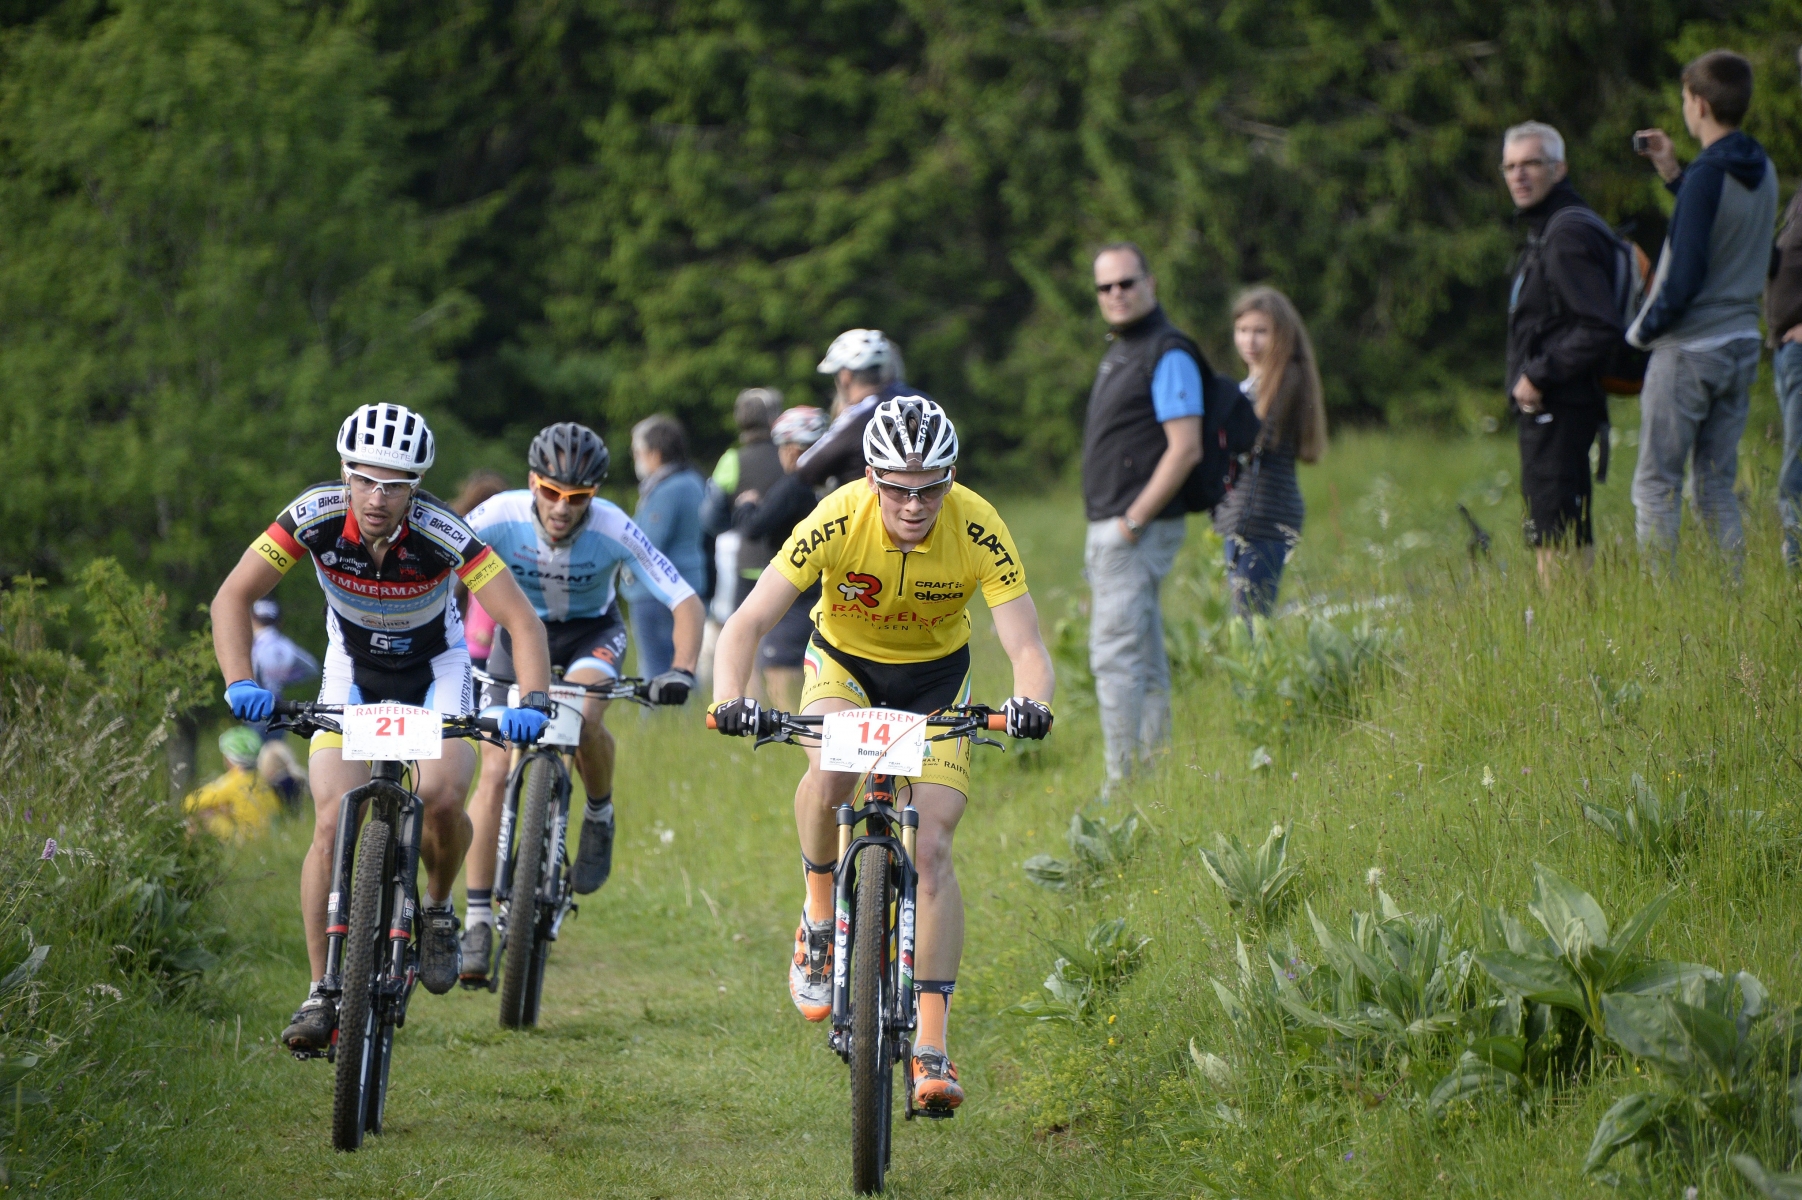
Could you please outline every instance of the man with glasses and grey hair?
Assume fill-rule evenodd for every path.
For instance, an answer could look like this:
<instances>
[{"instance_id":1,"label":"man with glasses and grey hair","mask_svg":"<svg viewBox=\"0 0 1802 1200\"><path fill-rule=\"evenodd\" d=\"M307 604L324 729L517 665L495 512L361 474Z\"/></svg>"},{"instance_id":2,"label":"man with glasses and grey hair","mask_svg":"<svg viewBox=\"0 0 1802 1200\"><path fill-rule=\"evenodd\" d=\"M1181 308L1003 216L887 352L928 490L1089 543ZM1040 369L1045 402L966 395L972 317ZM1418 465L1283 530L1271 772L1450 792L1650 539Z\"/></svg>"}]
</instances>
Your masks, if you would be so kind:
<instances>
[{"instance_id":1,"label":"man with glasses and grey hair","mask_svg":"<svg viewBox=\"0 0 1802 1200\"><path fill-rule=\"evenodd\" d=\"M1517 411L1526 539L1536 550L1541 584L1549 587L1563 558L1574 552L1586 569L1593 562L1592 483L1589 450L1599 435L1606 436L1607 408L1599 373L1624 332L1614 297L1615 244L1611 228L1583 200L1568 179L1563 139L1553 127L1536 121L1513 126L1504 135L1501 172L1529 236L1513 275L1509 308L1506 385L1512 407Z\"/></svg>"}]
</instances>

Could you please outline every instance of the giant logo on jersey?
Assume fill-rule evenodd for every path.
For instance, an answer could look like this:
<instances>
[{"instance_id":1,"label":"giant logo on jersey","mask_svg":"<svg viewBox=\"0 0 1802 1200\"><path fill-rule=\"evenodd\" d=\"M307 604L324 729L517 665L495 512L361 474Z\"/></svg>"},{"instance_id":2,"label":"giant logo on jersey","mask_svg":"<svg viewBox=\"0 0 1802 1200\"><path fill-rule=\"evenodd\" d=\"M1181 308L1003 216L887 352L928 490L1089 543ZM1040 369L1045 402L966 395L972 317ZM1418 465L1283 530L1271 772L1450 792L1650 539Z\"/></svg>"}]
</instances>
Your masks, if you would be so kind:
<instances>
[{"instance_id":1,"label":"giant logo on jersey","mask_svg":"<svg viewBox=\"0 0 1802 1200\"><path fill-rule=\"evenodd\" d=\"M845 599L859 604L866 608L876 608L878 603L876 598L881 592L882 584L878 578L867 574L856 572L847 572L846 582L837 585L837 589Z\"/></svg>"}]
</instances>

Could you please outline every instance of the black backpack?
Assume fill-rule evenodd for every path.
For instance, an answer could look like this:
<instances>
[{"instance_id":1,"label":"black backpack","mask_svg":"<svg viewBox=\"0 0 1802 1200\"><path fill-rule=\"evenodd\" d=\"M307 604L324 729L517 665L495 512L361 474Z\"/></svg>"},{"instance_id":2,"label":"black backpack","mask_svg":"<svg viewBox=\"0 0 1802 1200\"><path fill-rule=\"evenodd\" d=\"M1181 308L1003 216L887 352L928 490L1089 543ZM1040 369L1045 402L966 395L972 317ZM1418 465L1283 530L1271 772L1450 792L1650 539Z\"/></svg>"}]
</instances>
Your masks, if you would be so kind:
<instances>
[{"instance_id":1,"label":"black backpack","mask_svg":"<svg viewBox=\"0 0 1802 1200\"><path fill-rule=\"evenodd\" d=\"M1624 331L1635 321L1649 285L1652 264L1643 250L1622 233L1612 227L1594 210L1582 205L1573 205L1553 212L1540 236L1529 244L1529 254L1536 258L1551 230L1567 215L1604 233L1613 247L1613 290L1615 306L1623 331L1598 372L1600 384L1608 395L1638 395L1642 389L1649 354L1625 341Z\"/></svg>"},{"instance_id":2,"label":"black backpack","mask_svg":"<svg viewBox=\"0 0 1802 1200\"><path fill-rule=\"evenodd\" d=\"M1231 490L1240 456L1254 450L1262 425L1250 400L1243 394L1237 383L1218 374L1204 360L1198 363L1203 379L1202 459L1184 482L1177 498L1184 512L1208 512L1215 508Z\"/></svg>"}]
</instances>

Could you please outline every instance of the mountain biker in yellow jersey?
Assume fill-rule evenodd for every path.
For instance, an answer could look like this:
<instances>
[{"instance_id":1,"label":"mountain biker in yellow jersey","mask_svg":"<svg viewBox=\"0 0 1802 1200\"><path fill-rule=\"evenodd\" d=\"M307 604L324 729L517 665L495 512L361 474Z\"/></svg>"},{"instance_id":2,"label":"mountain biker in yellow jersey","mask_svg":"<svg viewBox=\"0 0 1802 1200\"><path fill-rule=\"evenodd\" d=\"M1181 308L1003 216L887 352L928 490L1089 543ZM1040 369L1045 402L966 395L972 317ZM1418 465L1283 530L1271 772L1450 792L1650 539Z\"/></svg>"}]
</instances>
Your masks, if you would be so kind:
<instances>
[{"instance_id":1,"label":"mountain biker in yellow jersey","mask_svg":"<svg viewBox=\"0 0 1802 1200\"><path fill-rule=\"evenodd\" d=\"M234 717L253 722L268 720L276 698L251 678L252 608L308 552L327 600L328 643L319 700L326 703L400 702L459 717L474 711L473 680L453 592L458 577L511 637L522 690L521 707L505 709L499 724L507 738L530 742L542 732L549 709L550 671L544 627L504 564L449 508L417 486L435 458L434 440L423 419L399 404L361 406L339 430L340 480L311 486L289 505L245 553L218 591L211 608L216 652ZM437 995L455 986L459 975L457 921L450 904L454 881L472 832L463 807L477 759L467 740L446 740L441 759L420 761L416 792L424 804L421 855L427 874L420 951L420 982ZM336 998L324 992L328 897L340 798L371 778L368 763L343 759L341 735L320 733L313 738L309 767L316 819L313 841L303 865L300 898L314 986L280 1040L293 1051L324 1051L336 1026Z\"/></svg>"},{"instance_id":2,"label":"mountain biker in yellow jersey","mask_svg":"<svg viewBox=\"0 0 1802 1200\"><path fill-rule=\"evenodd\" d=\"M879 403L864 433L866 475L830 493L796 529L720 634L714 665L715 722L722 734L754 733L759 706L743 696L758 643L807 587L824 584L803 675L802 709L808 715L878 706L925 714L969 700L969 599L980 587L1013 668L1015 694L1004 706L1010 736L1042 739L1049 731L1055 678L1015 546L995 508L955 481L956 432L938 404L905 394ZM914 975L919 998L918 1030L909 1077L916 1107L942 1111L957 1107L964 1097L946 1050L946 1016L963 944L963 906L952 860L952 839L968 795L970 743L928 743L929 755L909 794L920 816L916 866L920 874ZM808 1021L830 1016L833 931L832 873L837 843L836 807L850 799L856 775L821 771L819 749L808 748L809 766L797 789L795 807L807 893L790 972L791 996Z\"/></svg>"}]
</instances>

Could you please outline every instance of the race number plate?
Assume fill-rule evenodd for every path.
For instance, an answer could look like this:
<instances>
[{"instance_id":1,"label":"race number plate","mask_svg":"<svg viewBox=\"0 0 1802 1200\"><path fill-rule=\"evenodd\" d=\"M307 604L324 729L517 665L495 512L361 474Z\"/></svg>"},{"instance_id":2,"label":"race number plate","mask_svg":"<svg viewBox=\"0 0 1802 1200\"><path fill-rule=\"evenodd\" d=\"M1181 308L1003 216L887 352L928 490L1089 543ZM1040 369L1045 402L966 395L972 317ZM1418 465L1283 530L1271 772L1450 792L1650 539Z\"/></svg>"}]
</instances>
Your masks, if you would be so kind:
<instances>
[{"instance_id":1,"label":"race number plate","mask_svg":"<svg viewBox=\"0 0 1802 1200\"><path fill-rule=\"evenodd\" d=\"M392 703L345 705L340 720L343 737L343 758L350 760L381 761L403 761L437 759L442 757L442 723L440 714L432 710Z\"/></svg>"},{"instance_id":2,"label":"race number plate","mask_svg":"<svg viewBox=\"0 0 1802 1200\"><path fill-rule=\"evenodd\" d=\"M580 688L554 684L549 690L555 710L537 744L549 746L577 746L580 742L584 716L583 705L588 693ZM515 685L508 689L508 707L518 707L520 690Z\"/></svg>"},{"instance_id":3,"label":"race number plate","mask_svg":"<svg viewBox=\"0 0 1802 1200\"><path fill-rule=\"evenodd\" d=\"M926 718L919 714L873 708L848 710L825 714L822 725L822 768L826 770L861 773L867 771L885 774L916 776L921 772L925 748Z\"/></svg>"}]
</instances>

